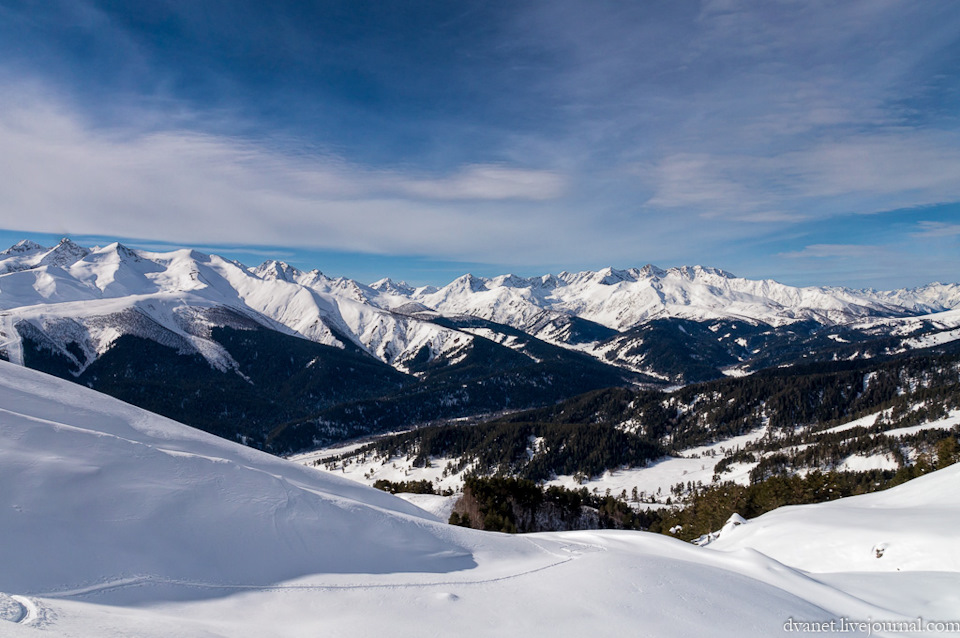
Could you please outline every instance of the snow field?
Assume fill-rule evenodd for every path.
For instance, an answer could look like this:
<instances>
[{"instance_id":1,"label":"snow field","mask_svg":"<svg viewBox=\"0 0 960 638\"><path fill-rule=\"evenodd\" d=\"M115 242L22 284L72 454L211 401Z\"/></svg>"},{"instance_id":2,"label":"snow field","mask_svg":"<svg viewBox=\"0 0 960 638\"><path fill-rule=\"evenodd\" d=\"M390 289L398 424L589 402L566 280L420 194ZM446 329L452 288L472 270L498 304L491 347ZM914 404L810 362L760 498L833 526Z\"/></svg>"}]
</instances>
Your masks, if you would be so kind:
<instances>
[{"instance_id":1,"label":"snow field","mask_svg":"<svg viewBox=\"0 0 960 638\"><path fill-rule=\"evenodd\" d=\"M800 508L783 508L729 530L707 549L644 532L596 531L511 536L451 527L396 497L222 440L61 380L0 361L0 525L6 547L0 577L0 635L34 635L38 626L51 636L209 637L422 635L537 636L765 637L779 634L788 618L827 621L837 618L908 619L956 608L960 563L954 535L960 520L959 465L942 470L886 492ZM908 586L907 596L891 594Z\"/></svg>"}]
</instances>

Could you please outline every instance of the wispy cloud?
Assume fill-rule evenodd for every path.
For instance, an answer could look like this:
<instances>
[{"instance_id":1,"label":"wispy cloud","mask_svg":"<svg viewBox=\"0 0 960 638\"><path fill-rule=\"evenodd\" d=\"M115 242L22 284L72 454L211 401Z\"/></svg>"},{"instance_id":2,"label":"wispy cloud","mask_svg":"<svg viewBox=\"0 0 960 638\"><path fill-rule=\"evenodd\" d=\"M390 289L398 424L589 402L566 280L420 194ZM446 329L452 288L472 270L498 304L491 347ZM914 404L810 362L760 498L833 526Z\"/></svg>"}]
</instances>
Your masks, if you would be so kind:
<instances>
[{"instance_id":1,"label":"wispy cloud","mask_svg":"<svg viewBox=\"0 0 960 638\"><path fill-rule=\"evenodd\" d=\"M815 259L858 258L878 255L887 251L883 247L863 245L837 244L816 244L807 246L801 250L781 253L779 256L791 259L806 259L811 258Z\"/></svg>"},{"instance_id":2,"label":"wispy cloud","mask_svg":"<svg viewBox=\"0 0 960 638\"><path fill-rule=\"evenodd\" d=\"M792 221L852 213L866 214L960 200L960 136L944 132L902 131L865 134L850 134L843 139L817 143L806 149L767 156L685 154L668 156L644 176L653 189L653 196L646 204L653 207L682 208L710 216L720 216L736 220Z\"/></svg>"},{"instance_id":3,"label":"wispy cloud","mask_svg":"<svg viewBox=\"0 0 960 638\"><path fill-rule=\"evenodd\" d=\"M922 221L917 224L922 229L910 234L914 237L921 238L932 238L953 237L960 236L960 224L942 222Z\"/></svg>"},{"instance_id":4,"label":"wispy cloud","mask_svg":"<svg viewBox=\"0 0 960 638\"><path fill-rule=\"evenodd\" d=\"M392 176L387 176L386 185L392 185L399 191L415 197L428 199L485 200L517 199L544 200L556 199L564 193L565 185L561 176L551 171L515 169L493 165L475 165L463 168L452 176L436 179L421 179Z\"/></svg>"}]
</instances>

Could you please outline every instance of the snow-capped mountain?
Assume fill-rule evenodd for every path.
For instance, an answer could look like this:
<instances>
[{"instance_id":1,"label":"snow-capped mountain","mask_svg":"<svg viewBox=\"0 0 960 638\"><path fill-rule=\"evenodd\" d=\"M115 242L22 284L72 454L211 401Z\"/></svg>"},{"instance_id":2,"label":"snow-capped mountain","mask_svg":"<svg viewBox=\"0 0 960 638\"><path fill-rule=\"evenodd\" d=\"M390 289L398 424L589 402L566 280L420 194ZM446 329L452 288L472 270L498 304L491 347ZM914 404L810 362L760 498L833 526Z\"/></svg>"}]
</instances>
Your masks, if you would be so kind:
<instances>
[{"instance_id":1,"label":"snow-capped mountain","mask_svg":"<svg viewBox=\"0 0 960 638\"><path fill-rule=\"evenodd\" d=\"M228 308L259 324L319 343L341 347L348 341L405 373L412 358L452 356L470 343L472 336L431 321L438 316L474 316L521 330L541 340L607 356L618 348L598 344L657 319L681 318L697 321L736 320L776 327L807 320L831 327L871 319L922 315L960 308L960 284L932 284L918 289L881 292L828 287L794 288L770 280L751 281L721 271L697 266L662 270L651 265L640 269L592 271L527 278L506 275L489 279L466 275L441 288L411 286L383 279L369 286L341 277L329 278L318 270L304 272L274 259L253 268L220 257L187 250L160 253L132 250L117 243L90 250L65 239L51 249L25 240L0 253L0 309L5 317L5 340L14 340L11 323L26 322L49 334L61 334L77 343L86 360L75 357L79 369L103 353L120 334L143 331L118 319L133 310L176 337L181 349L199 351L214 367L230 368L230 357L203 335L210 308Z\"/></svg>"},{"instance_id":2,"label":"snow-capped mountain","mask_svg":"<svg viewBox=\"0 0 960 638\"><path fill-rule=\"evenodd\" d=\"M398 498L213 437L65 381L0 361L0 521L5 549L0 576L0 634L32 637L38 630L53 636L203 636L326 635L349 636L439 634L458 628L472 635L614 636L642 632L661 637L777 635L788 620L828 623L835 619L886 621L947 618L955 610L956 570L954 563L931 563L930 557L952 555L958 508L953 467L922 479L926 499L912 501L909 485L889 491L885 499L840 501L815 510L817 527L806 527L803 507L775 520L776 538L789 538L794 549L779 562L762 554L764 518L743 525L761 533L730 536L736 551L715 551L646 532L593 531L510 536L448 526ZM837 537L852 554L863 553L885 573L863 573L857 560L836 563L828 573L798 571L812 564L803 561ZM863 507L874 508L868 532L856 518ZM883 542L890 543L889 560L872 558Z\"/></svg>"},{"instance_id":3,"label":"snow-capped mountain","mask_svg":"<svg viewBox=\"0 0 960 638\"><path fill-rule=\"evenodd\" d=\"M657 318L681 318L702 321L722 319L740 320L776 326L802 321L814 321L826 325L845 324L860 318L874 316L899 316L939 312L960 306L960 284L931 284L919 289L880 292L831 287L795 288L770 280L754 281L736 277L721 270L695 266L664 270L648 265L640 269L617 270L609 268L597 272L563 273L528 279L508 275L487 279L466 275L437 290L411 291L408 296L444 314L471 314L526 330L538 327L546 318L577 317L622 332ZM563 340L563 334L534 332L541 338Z\"/></svg>"},{"instance_id":4,"label":"snow-capped mountain","mask_svg":"<svg viewBox=\"0 0 960 638\"><path fill-rule=\"evenodd\" d=\"M506 275L489 279L466 275L441 288L412 286L385 278L370 285L270 260L256 267L192 250L157 252L130 249L118 243L87 249L65 239L51 249L25 240L0 253L0 358L65 377L220 434L286 451L377 431L404 428L430 421L546 405L590 390L639 383L681 384L801 361L874 357L956 342L955 306L960 305L960 285L940 284L892 292L858 291L839 288L794 288L771 281L751 281L708 268L603 270L528 278ZM170 384L196 389L173 402Z\"/></svg>"},{"instance_id":5,"label":"snow-capped mountain","mask_svg":"<svg viewBox=\"0 0 960 638\"><path fill-rule=\"evenodd\" d=\"M628 383L639 377L607 363L523 336L500 346L499 337L481 338L403 295L270 260L254 269L221 257L184 249L165 253L131 250L117 243L89 250L65 239L52 249L21 241L0 256L0 357L67 378L220 434L279 451L450 416L467 416L552 402L591 389ZM174 400L173 385L184 390L184 396Z\"/></svg>"},{"instance_id":6,"label":"snow-capped mountain","mask_svg":"<svg viewBox=\"0 0 960 638\"><path fill-rule=\"evenodd\" d=\"M344 279L328 279L318 271L305 273L280 262L270 261L253 270L231 260L187 250L159 253L131 250L117 243L89 251L66 239L50 250L24 241L0 254L0 308L4 316L5 340L13 340L12 323L27 323L52 337L76 363L78 372L105 352L120 335L128 334L176 342L181 351L197 351L219 370L236 367L230 356L205 335L211 323L211 309L225 308L267 328L302 337L318 343L341 347L348 341L404 372L408 361L425 349L430 359L458 350L470 343L471 336L388 310L392 297ZM67 343L74 343L83 356L67 349Z\"/></svg>"}]
</instances>

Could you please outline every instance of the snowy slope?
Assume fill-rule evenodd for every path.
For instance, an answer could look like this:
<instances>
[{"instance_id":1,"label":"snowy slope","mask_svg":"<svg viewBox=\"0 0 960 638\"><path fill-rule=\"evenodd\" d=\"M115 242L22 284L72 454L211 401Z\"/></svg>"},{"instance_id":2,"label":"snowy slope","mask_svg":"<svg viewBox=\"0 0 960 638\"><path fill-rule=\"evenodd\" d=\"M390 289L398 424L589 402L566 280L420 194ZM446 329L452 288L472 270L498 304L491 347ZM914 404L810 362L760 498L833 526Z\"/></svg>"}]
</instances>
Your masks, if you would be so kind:
<instances>
[{"instance_id":1,"label":"snowy slope","mask_svg":"<svg viewBox=\"0 0 960 638\"><path fill-rule=\"evenodd\" d=\"M851 585L855 595L750 551L714 552L660 536L634 532L583 532L512 537L446 526L400 499L212 437L69 383L0 362L0 525L4 547L0 580L0 634L31 637L39 627L52 636L346 636L439 634L562 636L775 636L787 619L908 618L951 595L955 581L923 581L927 601L880 607L867 594L890 581ZM944 507L939 492L915 509Z\"/></svg>"},{"instance_id":2,"label":"snowy slope","mask_svg":"<svg viewBox=\"0 0 960 638\"><path fill-rule=\"evenodd\" d=\"M753 549L784 563L810 572L935 571L960 572L960 550L957 546L957 530L960 526L960 465L953 465L889 490L817 504L780 508L724 532L708 547L718 550Z\"/></svg>"},{"instance_id":3,"label":"snowy slope","mask_svg":"<svg viewBox=\"0 0 960 638\"><path fill-rule=\"evenodd\" d=\"M234 444L40 373L2 363L0 382L0 470L4 487L0 523L7 550L0 576L0 591L35 593L100 587L117 580L138 578L226 584L264 584L320 571L365 572L375 561L384 571L444 571L472 566L468 551L427 528L421 511L399 500L336 477L320 481L316 474L260 452ZM349 549L358 544L365 548L362 556ZM353 521L348 527L339 520L346 517Z\"/></svg>"},{"instance_id":4,"label":"snowy slope","mask_svg":"<svg viewBox=\"0 0 960 638\"><path fill-rule=\"evenodd\" d=\"M871 318L856 322L851 327L869 334L886 334L903 338L897 352L939 345L960 339L960 308L951 310L900 318Z\"/></svg>"}]
</instances>

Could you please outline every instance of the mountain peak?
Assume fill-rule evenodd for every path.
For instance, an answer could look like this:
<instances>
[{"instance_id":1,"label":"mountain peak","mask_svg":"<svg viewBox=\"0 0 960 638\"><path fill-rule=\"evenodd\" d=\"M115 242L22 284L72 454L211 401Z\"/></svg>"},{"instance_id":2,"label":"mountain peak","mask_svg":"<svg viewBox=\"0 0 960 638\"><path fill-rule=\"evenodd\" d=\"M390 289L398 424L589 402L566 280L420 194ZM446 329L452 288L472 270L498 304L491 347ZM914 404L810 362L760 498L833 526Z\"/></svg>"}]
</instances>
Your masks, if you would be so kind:
<instances>
[{"instance_id":1,"label":"mountain peak","mask_svg":"<svg viewBox=\"0 0 960 638\"><path fill-rule=\"evenodd\" d=\"M607 267L597 272L596 274L598 282L605 285L614 285L621 282L628 281L636 281L635 271L615 269L611 267Z\"/></svg>"},{"instance_id":2,"label":"mountain peak","mask_svg":"<svg viewBox=\"0 0 960 638\"><path fill-rule=\"evenodd\" d=\"M47 251L49 249L33 241L24 239L18 242L9 248L3 251L0 254L10 255L17 254L22 254L32 252Z\"/></svg>"},{"instance_id":3,"label":"mountain peak","mask_svg":"<svg viewBox=\"0 0 960 638\"><path fill-rule=\"evenodd\" d=\"M653 278L660 278L666 275L668 272L652 264L647 264L638 271L638 277Z\"/></svg>"},{"instance_id":4,"label":"mountain peak","mask_svg":"<svg viewBox=\"0 0 960 638\"><path fill-rule=\"evenodd\" d=\"M384 293L398 294L408 296L414 292L414 288L405 281L395 282L387 276L369 285L370 288Z\"/></svg>"},{"instance_id":5,"label":"mountain peak","mask_svg":"<svg viewBox=\"0 0 960 638\"><path fill-rule=\"evenodd\" d=\"M131 260L140 260L140 255L134 250L118 242L114 242L101 248L94 248L92 252L95 253L116 253L122 261Z\"/></svg>"},{"instance_id":6,"label":"mountain peak","mask_svg":"<svg viewBox=\"0 0 960 638\"><path fill-rule=\"evenodd\" d=\"M735 279L736 276L721 269L696 265L694 266L683 266L676 268L671 268L668 272L677 274L691 280L704 276L713 276L725 279Z\"/></svg>"},{"instance_id":7,"label":"mountain peak","mask_svg":"<svg viewBox=\"0 0 960 638\"><path fill-rule=\"evenodd\" d=\"M60 249L66 251L71 251L75 252L80 251L87 251L89 250L77 244L67 237L63 237L58 243L54 250Z\"/></svg>"},{"instance_id":8,"label":"mountain peak","mask_svg":"<svg viewBox=\"0 0 960 638\"><path fill-rule=\"evenodd\" d=\"M68 238L64 237L57 246L50 250L40 261L39 265L49 265L63 268L73 264L90 254L90 250L78 245Z\"/></svg>"},{"instance_id":9,"label":"mountain peak","mask_svg":"<svg viewBox=\"0 0 960 638\"><path fill-rule=\"evenodd\" d=\"M548 274L534 280L542 288L546 288L551 289L558 287L561 283L561 279L557 276L550 274Z\"/></svg>"},{"instance_id":10,"label":"mountain peak","mask_svg":"<svg viewBox=\"0 0 960 638\"><path fill-rule=\"evenodd\" d=\"M494 278L490 281L498 286L514 288L526 288L530 287L531 281L513 274L506 274Z\"/></svg>"},{"instance_id":11,"label":"mountain peak","mask_svg":"<svg viewBox=\"0 0 960 638\"><path fill-rule=\"evenodd\" d=\"M452 281L450 285L452 288L468 290L472 292L481 292L487 290L486 281L482 278L477 277L470 273L468 273Z\"/></svg>"},{"instance_id":12,"label":"mountain peak","mask_svg":"<svg viewBox=\"0 0 960 638\"><path fill-rule=\"evenodd\" d=\"M294 267L282 261L276 260L267 260L254 269L253 273L262 279L267 280L279 280L289 282L294 282L300 271Z\"/></svg>"}]
</instances>

